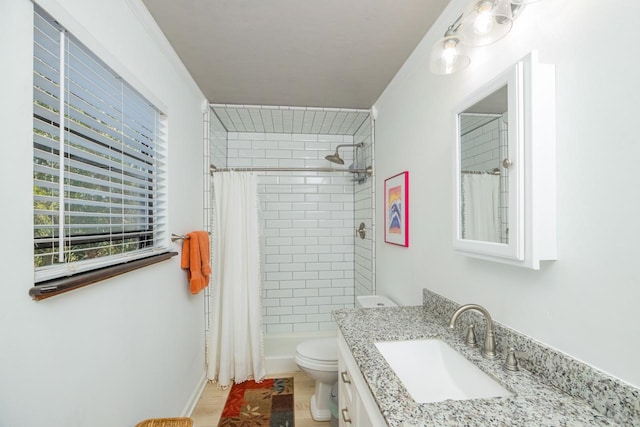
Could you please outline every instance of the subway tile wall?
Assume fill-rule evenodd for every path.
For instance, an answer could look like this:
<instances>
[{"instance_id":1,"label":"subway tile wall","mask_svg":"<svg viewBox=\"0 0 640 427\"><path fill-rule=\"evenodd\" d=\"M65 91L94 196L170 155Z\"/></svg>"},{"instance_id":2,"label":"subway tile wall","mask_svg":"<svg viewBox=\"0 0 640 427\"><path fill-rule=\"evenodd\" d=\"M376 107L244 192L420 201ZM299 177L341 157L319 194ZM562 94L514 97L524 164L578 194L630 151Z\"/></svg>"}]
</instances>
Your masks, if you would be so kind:
<instances>
[{"instance_id":1,"label":"subway tile wall","mask_svg":"<svg viewBox=\"0 0 640 427\"><path fill-rule=\"evenodd\" d=\"M203 220L203 224L206 230L210 232L210 222L209 220L211 212L211 194L209 170L209 166L211 163L211 152L214 148L211 136L211 122L213 115L211 109L207 109L203 114L203 185L204 191L203 198L204 207Z\"/></svg>"},{"instance_id":2,"label":"subway tile wall","mask_svg":"<svg viewBox=\"0 0 640 427\"><path fill-rule=\"evenodd\" d=\"M375 205L373 177L369 177L365 182L355 185L355 192L354 197L355 209L354 213L355 217L354 226L358 227L360 223L364 223L366 228L366 235L363 240L359 236L355 236L355 296L374 294L375 286L374 253L373 237L375 233L375 224L374 209ZM367 120L359 129L354 136L354 143L364 143L364 149L360 151L361 157L358 161L360 167L365 167L373 165L373 125L372 120Z\"/></svg>"},{"instance_id":3,"label":"subway tile wall","mask_svg":"<svg viewBox=\"0 0 640 427\"><path fill-rule=\"evenodd\" d=\"M462 136L461 164L463 170L484 171L489 171L500 165L500 146L499 139L500 125L501 118L497 117L487 122L473 122L474 117L469 117L465 116L463 121Z\"/></svg>"},{"instance_id":4,"label":"subway tile wall","mask_svg":"<svg viewBox=\"0 0 640 427\"><path fill-rule=\"evenodd\" d=\"M351 174L319 172L256 172L258 176L258 192L260 199L263 242L263 321L266 334L317 332L336 329L330 313L334 309L354 307L354 184ZM332 165L323 157L333 152L338 144L353 143L353 137L331 135L228 132L227 137L227 167L327 167ZM340 151L347 167L352 162L353 152L351 147Z\"/></svg>"},{"instance_id":5,"label":"subway tile wall","mask_svg":"<svg viewBox=\"0 0 640 427\"><path fill-rule=\"evenodd\" d=\"M227 149L227 131L212 110L208 109L203 115L204 129L204 151L203 156L204 162L203 169L204 191L204 215L203 222L205 230L210 231L210 224L212 201L210 173L209 172L210 165L214 165L217 167L226 167Z\"/></svg>"},{"instance_id":6,"label":"subway tile wall","mask_svg":"<svg viewBox=\"0 0 640 427\"><path fill-rule=\"evenodd\" d=\"M211 163L218 167L227 167L227 131L216 115L211 112L210 116L211 118L209 122L210 129L209 133L210 137L211 155Z\"/></svg>"},{"instance_id":7,"label":"subway tile wall","mask_svg":"<svg viewBox=\"0 0 640 427\"><path fill-rule=\"evenodd\" d=\"M355 295L370 294L375 290L374 247L373 240L375 224L374 210L375 197L372 177L362 184L355 183L351 174L304 172L258 172L261 207L263 262L263 316L266 334L326 331L336 329L330 315L333 309L353 306ZM208 169L210 164L220 167L316 167L336 166L325 161L324 156L333 152L338 144L365 142L365 150L361 151L359 166L373 165L373 120L367 118L353 136L310 134L244 132L229 132L213 111L204 114L205 218L210 218L211 198ZM356 225L363 221L367 229L366 239L354 239ZM345 160L345 167L354 162L352 148L340 149L340 154Z\"/></svg>"},{"instance_id":8,"label":"subway tile wall","mask_svg":"<svg viewBox=\"0 0 640 427\"><path fill-rule=\"evenodd\" d=\"M203 154L204 163L203 167L204 197L204 208L203 229L211 233L212 203L212 194L210 168L211 164L217 167L225 167L227 154L227 132L223 125L210 108L203 113L203 145L204 149ZM204 306L205 316L205 329L208 335L210 328L209 322L210 320L210 307L208 303L210 292L210 287L204 289L205 297L205 302ZM208 340L204 352L209 353Z\"/></svg>"}]
</instances>

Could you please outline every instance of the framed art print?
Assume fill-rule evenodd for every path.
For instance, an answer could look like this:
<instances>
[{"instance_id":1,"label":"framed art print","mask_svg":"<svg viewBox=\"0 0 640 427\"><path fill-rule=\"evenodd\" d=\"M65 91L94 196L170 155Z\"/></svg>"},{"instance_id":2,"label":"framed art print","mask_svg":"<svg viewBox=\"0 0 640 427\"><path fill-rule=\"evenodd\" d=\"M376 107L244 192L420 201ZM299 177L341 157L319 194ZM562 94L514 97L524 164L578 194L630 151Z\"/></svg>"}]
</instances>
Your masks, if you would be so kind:
<instances>
[{"instance_id":1,"label":"framed art print","mask_svg":"<svg viewBox=\"0 0 640 427\"><path fill-rule=\"evenodd\" d=\"M385 242L405 247L409 247L409 194L408 190L409 182L409 174L407 170L385 180L384 185L384 201L385 223L385 231L384 236Z\"/></svg>"}]
</instances>

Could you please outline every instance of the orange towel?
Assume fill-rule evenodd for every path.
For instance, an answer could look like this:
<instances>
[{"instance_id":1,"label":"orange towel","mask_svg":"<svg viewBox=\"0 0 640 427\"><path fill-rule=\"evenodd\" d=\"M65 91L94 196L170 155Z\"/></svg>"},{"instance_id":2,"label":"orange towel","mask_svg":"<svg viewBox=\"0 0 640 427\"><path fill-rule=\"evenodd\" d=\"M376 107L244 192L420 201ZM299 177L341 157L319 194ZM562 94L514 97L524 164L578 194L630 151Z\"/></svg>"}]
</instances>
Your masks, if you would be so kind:
<instances>
[{"instance_id":1,"label":"orange towel","mask_svg":"<svg viewBox=\"0 0 640 427\"><path fill-rule=\"evenodd\" d=\"M181 260L181 267L187 270L187 275L191 293L196 294L208 286L211 269L209 260L210 256L209 243L209 234L205 231L196 231L188 234L188 239L183 240L183 250Z\"/></svg>"}]
</instances>

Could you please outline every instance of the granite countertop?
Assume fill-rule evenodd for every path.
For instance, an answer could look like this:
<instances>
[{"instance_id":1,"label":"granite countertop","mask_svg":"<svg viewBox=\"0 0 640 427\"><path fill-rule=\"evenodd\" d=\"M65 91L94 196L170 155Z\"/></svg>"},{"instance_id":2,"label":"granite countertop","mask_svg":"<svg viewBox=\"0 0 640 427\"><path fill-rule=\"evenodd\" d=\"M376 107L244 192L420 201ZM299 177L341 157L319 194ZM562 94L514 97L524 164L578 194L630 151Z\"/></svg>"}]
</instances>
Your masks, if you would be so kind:
<instances>
[{"instance_id":1,"label":"granite countertop","mask_svg":"<svg viewBox=\"0 0 640 427\"><path fill-rule=\"evenodd\" d=\"M344 309L335 311L333 315L374 398L389 426L604 426L618 425L581 400L570 396L547 384L540 378L525 370L512 373L505 371L502 365L503 357L489 361L481 356L479 348L467 348L459 331L449 329L447 324L421 306L357 309ZM436 338L443 340L512 392L514 396L459 401L449 400L441 402L420 404L414 401L375 346L374 342L415 339Z\"/></svg>"}]
</instances>

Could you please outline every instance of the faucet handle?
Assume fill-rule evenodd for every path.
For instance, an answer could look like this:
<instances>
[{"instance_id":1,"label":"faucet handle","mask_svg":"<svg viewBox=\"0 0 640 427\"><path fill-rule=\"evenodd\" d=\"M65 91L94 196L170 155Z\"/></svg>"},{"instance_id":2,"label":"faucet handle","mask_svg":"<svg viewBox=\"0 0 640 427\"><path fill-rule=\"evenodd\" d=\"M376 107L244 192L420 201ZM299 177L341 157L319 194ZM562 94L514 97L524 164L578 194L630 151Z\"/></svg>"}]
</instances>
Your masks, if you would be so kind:
<instances>
[{"instance_id":1,"label":"faucet handle","mask_svg":"<svg viewBox=\"0 0 640 427\"><path fill-rule=\"evenodd\" d=\"M466 336L466 340L465 341L467 346L472 347L477 347L477 342L475 332L475 328L474 324L470 323L467 328Z\"/></svg>"},{"instance_id":2,"label":"faucet handle","mask_svg":"<svg viewBox=\"0 0 640 427\"><path fill-rule=\"evenodd\" d=\"M495 340L493 330L492 328L487 327L485 334L484 348L482 352L484 357L490 359L494 359L497 357Z\"/></svg>"},{"instance_id":3,"label":"faucet handle","mask_svg":"<svg viewBox=\"0 0 640 427\"><path fill-rule=\"evenodd\" d=\"M518 360L515 353L515 349L511 347L508 351L506 359L504 366L507 371L511 372L515 372L519 370L519 365Z\"/></svg>"}]
</instances>

